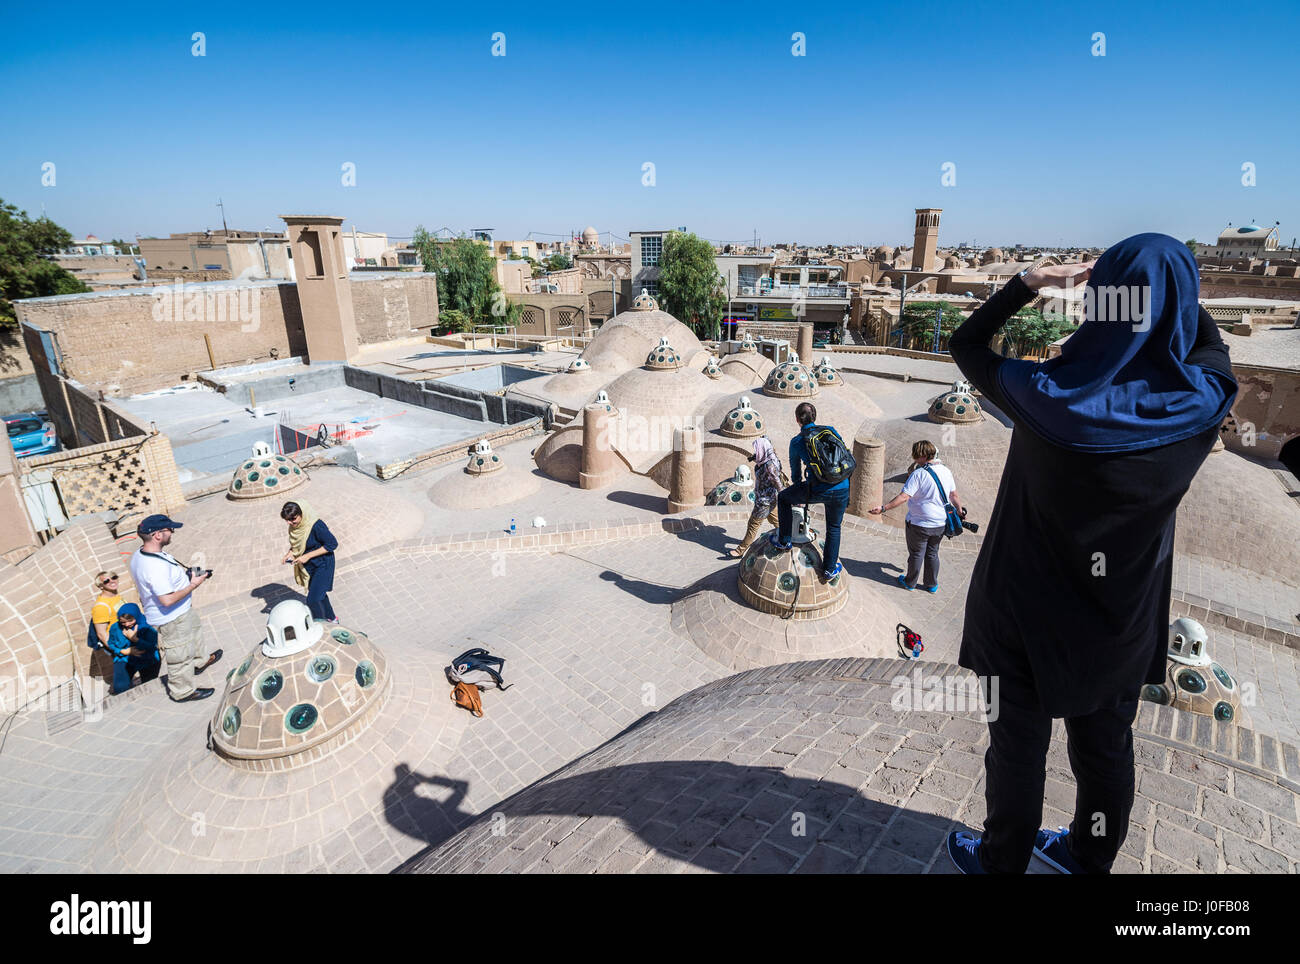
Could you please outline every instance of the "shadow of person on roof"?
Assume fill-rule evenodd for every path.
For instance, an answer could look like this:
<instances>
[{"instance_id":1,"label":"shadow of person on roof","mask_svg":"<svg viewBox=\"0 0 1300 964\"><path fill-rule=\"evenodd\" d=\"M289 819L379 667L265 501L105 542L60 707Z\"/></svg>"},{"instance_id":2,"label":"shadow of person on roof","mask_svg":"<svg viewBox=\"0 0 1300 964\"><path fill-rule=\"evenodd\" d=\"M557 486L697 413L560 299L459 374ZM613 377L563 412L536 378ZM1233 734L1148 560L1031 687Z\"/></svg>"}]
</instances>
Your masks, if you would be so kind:
<instances>
[{"instance_id":1,"label":"shadow of person on roof","mask_svg":"<svg viewBox=\"0 0 1300 964\"><path fill-rule=\"evenodd\" d=\"M251 589L249 595L261 601L263 605L259 612L268 614L276 604L287 599L297 599L305 603L306 596L280 583L270 583Z\"/></svg>"},{"instance_id":2,"label":"shadow of person on roof","mask_svg":"<svg viewBox=\"0 0 1300 964\"><path fill-rule=\"evenodd\" d=\"M905 571L902 567L893 563L875 561L853 560L841 556L841 562L852 577L868 579L889 586L897 588L897 576Z\"/></svg>"},{"instance_id":3,"label":"shadow of person on roof","mask_svg":"<svg viewBox=\"0 0 1300 964\"><path fill-rule=\"evenodd\" d=\"M674 603L683 593L681 588L659 584L637 579L611 570L605 570L600 573L600 579L613 583L620 589L642 600L657 605Z\"/></svg>"},{"instance_id":4,"label":"shadow of person on roof","mask_svg":"<svg viewBox=\"0 0 1300 964\"><path fill-rule=\"evenodd\" d=\"M426 775L413 770L408 764L403 762L394 766L394 779L385 790L383 796L384 816L388 823L403 834L431 844L444 840L474 818L475 814L471 811L461 809L469 790L469 782L440 775ZM446 788L451 791L441 800L420 789L424 787Z\"/></svg>"},{"instance_id":5,"label":"shadow of person on roof","mask_svg":"<svg viewBox=\"0 0 1300 964\"><path fill-rule=\"evenodd\" d=\"M953 818L906 809L874 799L829 775L820 780L792 775L779 768L706 760L644 762L543 779L496 805L454 837L434 844L396 869L394 873L428 873L481 870L504 855L498 870L586 871L608 863L613 869L631 869L647 852L717 872L955 873L945 849L948 831L964 826ZM525 857L527 843L552 838L552 848L581 824L592 839L605 827L624 828L634 835L610 851L603 848L584 861L573 846L542 857L539 864ZM529 832L549 823L541 837ZM671 862L656 868L671 872Z\"/></svg>"},{"instance_id":6,"label":"shadow of person on roof","mask_svg":"<svg viewBox=\"0 0 1300 964\"><path fill-rule=\"evenodd\" d=\"M689 524L685 528L675 532L670 529L667 518L662 521L664 529L684 541L691 542L718 553L726 552L737 540L733 540L728 534L725 527L719 524L710 524L698 518L683 520Z\"/></svg>"}]
</instances>

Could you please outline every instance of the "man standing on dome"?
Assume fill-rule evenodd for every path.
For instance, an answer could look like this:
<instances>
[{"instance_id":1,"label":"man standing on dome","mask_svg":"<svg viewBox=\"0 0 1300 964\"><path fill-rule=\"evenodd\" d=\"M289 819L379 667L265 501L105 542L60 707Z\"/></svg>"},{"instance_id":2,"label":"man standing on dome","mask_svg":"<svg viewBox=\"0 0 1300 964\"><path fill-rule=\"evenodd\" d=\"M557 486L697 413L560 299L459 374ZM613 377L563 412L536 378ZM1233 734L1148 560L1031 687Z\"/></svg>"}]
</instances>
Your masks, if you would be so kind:
<instances>
[{"instance_id":1,"label":"man standing on dome","mask_svg":"<svg viewBox=\"0 0 1300 964\"><path fill-rule=\"evenodd\" d=\"M790 441L789 452L790 472L793 484L778 494L778 531L768 537L774 548L790 550L793 520L793 505L798 504L821 503L825 506L826 524L825 548L823 556L823 578L830 581L844 570L838 558L842 521L848 504L850 481L847 476L835 483L818 481L815 477L807 440L820 430L828 430L843 447L843 438L834 427L816 425L816 408L810 402L802 402L796 407L795 416L801 431ZM805 465L809 465L809 475L805 478Z\"/></svg>"}]
</instances>

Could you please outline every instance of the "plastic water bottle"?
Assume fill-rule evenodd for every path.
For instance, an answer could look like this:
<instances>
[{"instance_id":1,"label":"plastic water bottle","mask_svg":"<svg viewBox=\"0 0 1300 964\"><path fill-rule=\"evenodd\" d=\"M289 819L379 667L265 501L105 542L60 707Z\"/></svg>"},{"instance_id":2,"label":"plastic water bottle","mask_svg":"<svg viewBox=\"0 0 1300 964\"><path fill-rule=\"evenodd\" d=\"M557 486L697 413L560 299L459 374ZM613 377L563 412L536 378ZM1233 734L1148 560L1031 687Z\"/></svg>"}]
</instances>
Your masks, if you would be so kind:
<instances>
[{"instance_id":1,"label":"plastic water bottle","mask_svg":"<svg viewBox=\"0 0 1300 964\"><path fill-rule=\"evenodd\" d=\"M514 535L516 532L516 519L512 517L509 530L511 535Z\"/></svg>"}]
</instances>

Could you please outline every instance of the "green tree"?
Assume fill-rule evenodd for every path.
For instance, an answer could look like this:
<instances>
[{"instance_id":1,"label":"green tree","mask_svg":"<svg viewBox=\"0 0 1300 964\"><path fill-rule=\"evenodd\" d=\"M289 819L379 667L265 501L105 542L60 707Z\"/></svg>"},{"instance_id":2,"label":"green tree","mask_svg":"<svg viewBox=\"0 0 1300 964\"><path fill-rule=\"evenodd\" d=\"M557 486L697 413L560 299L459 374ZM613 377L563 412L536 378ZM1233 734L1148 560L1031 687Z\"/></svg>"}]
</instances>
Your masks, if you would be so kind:
<instances>
[{"instance_id":1,"label":"green tree","mask_svg":"<svg viewBox=\"0 0 1300 964\"><path fill-rule=\"evenodd\" d=\"M566 270L572 267L572 261L568 256L561 254L554 254L545 259L544 266L547 271L559 271Z\"/></svg>"},{"instance_id":2,"label":"green tree","mask_svg":"<svg viewBox=\"0 0 1300 964\"><path fill-rule=\"evenodd\" d=\"M17 326L16 310L12 301L17 299L86 292L92 290L50 259L70 244L73 239L71 233L47 218L30 219L26 213L0 200L0 328L13 328Z\"/></svg>"},{"instance_id":3,"label":"green tree","mask_svg":"<svg viewBox=\"0 0 1300 964\"><path fill-rule=\"evenodd\" d=\"M1008 349L1019 357L1028 354L1042 355L1046 350L1047 346L1076 328L1067 318L1053 314L1045 315L1037 308L1024 308L1011 317L1001 330L1004 341L1004 351Z\"/></svg>"},{"instance_id":4,"label":"green tree","mask_svg":"<svg viewBox=\"0 0 1300 964\"><path fill-rule=\"evenodd\" d=\"M664 310L690 325L697 335L707 338L720 339L721 321L726 302L724 283L717 270L713 247L709 242L693 234L673 231L664 238L660 264L659 303Z\"/></svg>"},{"instance_id":5,"label":"green tree","mask_svg":"<svg viewBox=\"0 0 1300 964\"><path fill-rule=\"evenodd\" d=\"M133 254L137 253L135 243L129 242L119 239L114 239L108 243L115 246L119 254Z\"/></svg>"},{"instance_id":6,"label":"green tree","mask_svg":"<svg viewBox=\"0 0 1300 964\"><path fill-rule=\"evenodd\" d=\"M1197 247L1199 243L1196 239L1189 239L1184 242L1194 257L1197 253Z\"/></svg>"},{"instance_id":7,"label":"green tree","mask_svg":"<svg viewBox=\"0 0 1300 964\"><path fill-rule=\"evenodd\" d=\"M936 311L940 313L940 336L937 350L942 351L946 349L948 339L964 320L962 312L950 302L939 300L935 301L914 301L905 305L902 318L901 325L908 340L908 346L923 351L934 351L934 332Z\"/></svg>"},{"instance_id":8,"label":"green tree","mask_svg":"<svg viewBox=\"0 0 1300 964\"><path fill-rule=\"evenodd\" d=\"M522 311L522 305L509 301L496 279L495 260L488 246L464 237L443 241L435 238L419 225L413 235L412 246L419 254L425 270L436 275L440 315L454 311L464 318L453 315L456 324L466 326L458 330L470 330L474 324L517 324Z\"/></svg>"}]
</instances>

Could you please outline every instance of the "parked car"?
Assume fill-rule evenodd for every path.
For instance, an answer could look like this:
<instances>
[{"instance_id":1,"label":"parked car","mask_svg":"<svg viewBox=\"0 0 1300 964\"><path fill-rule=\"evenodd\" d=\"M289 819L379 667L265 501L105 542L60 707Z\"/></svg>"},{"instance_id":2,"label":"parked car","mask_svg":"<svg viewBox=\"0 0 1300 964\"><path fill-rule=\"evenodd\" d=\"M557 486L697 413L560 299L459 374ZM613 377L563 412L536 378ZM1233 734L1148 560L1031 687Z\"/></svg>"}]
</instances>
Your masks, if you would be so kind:
<instances>
[{"instance_id":1,"label":"parked car","mask_svg":"<svg viewBox=\"0 0 1300 964\"><path fill-rule=\"evenodd\" d=\"M61 450L54 423L50 421L46 412L28 412L4 416L9 440L17 457L26 457L56 452Z\"/></svg>"}]
</instances>

